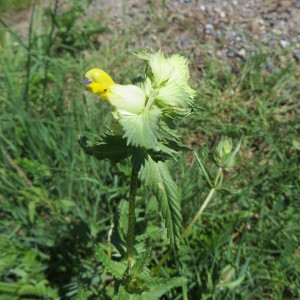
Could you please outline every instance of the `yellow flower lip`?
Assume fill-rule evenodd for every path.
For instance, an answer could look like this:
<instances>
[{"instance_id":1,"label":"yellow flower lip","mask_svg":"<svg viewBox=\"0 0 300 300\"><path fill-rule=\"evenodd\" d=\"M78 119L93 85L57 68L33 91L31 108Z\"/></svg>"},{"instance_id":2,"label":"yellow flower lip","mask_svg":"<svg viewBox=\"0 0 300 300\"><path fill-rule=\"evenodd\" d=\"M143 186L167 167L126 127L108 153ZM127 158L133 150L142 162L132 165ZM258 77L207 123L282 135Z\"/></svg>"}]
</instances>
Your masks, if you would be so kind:
<instances>
[{"instance_id":1,"label":"yellow flower lip","mask_svg":"<svg viewBox=\"0 0 300 300\"><path fill-rule=\"evenodd\" d=\"M97 68L93 68L88 71L85 75L82 81L86 88L91 92L98 95L107 102L108 100L107 94L111 92L110 88L115 85L114 81L112 79L106 72L102 70Z\"/></svg>"}]
</instances>

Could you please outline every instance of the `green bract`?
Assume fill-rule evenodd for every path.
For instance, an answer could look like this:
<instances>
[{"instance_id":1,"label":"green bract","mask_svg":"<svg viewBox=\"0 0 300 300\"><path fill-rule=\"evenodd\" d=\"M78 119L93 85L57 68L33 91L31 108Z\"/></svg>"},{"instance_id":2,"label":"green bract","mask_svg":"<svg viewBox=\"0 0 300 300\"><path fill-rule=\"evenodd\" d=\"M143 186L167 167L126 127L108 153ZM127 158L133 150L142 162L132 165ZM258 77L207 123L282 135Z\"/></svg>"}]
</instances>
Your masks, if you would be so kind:
<instances>
[{"instance_id":1,"label":"green bract","mask_svg":"<svg viewBox=\"0 0 300 300\"><path fill-rule=\"evenodd\" d=\"M146 83L144 87L146 94L150 92L151 88L157 90L157 94L155 100L156 104L163 108L168 108L169 113L173 109L175 113L181 109L189 109L192 105L192 101L196 95L196 91L191 88L188 82L190 77L187 59L181 56L176 54L169 57L165 58L161 51L156 53L151 50L147 49L135 53L138 57L147 61L151 71L146 78Z\"/></svg>"}]
</instances>

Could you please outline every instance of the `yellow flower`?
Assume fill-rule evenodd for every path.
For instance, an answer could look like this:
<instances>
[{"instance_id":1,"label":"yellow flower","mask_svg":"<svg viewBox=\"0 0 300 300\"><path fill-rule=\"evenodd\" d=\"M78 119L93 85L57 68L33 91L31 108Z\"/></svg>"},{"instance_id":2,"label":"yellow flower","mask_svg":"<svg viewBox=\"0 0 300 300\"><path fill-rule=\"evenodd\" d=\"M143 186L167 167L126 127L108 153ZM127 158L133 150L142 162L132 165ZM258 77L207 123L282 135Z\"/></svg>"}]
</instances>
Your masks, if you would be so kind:
<instances>
[{"instance_id":1,"label":"yellow flower","mask_svg":"<svg viewBox=\"0 0 300 300\"><path fill-rule=\"evenodd\" d=\"M108 101L108 99L107 94L111 92L111 87L115 85L114 81L112 79L106 72L102 70L97 68L92 68L94 69L89 70L85 75L83 82L89 90L93 93L98 95L105 100Z\"/></svg>"},{"instance_id":2,"label":"yellow flower","mask_svg":"<svg viewBox=\"0 0 300 300\"><path fill-rule=\"evenodd\" d=\"M109 103L116 108L117 114L128 115L136 115L142 112L145 107L146 97L145 93L140 87L132 85L123 85L115 84L111 77L107 73L100 69L95 68L88 71L84 77L83 82L89 90L93 93L98 95Z\"/></svg>"}]
</instances>

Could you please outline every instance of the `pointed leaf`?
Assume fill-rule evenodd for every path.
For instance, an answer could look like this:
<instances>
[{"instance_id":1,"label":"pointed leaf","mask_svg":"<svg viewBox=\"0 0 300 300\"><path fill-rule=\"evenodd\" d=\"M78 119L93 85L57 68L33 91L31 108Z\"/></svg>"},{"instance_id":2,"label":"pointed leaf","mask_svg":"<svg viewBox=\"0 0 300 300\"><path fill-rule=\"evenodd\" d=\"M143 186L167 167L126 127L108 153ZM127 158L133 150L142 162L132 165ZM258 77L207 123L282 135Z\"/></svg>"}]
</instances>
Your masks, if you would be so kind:
<instances>
[{"instance_id":1,"label":"pointed leaf","mask_svg":"<svg viewBox=\"0 0 300 300\"><path fill-rule=\"evenodd\" d=\"M96 252L95 254L97 259L103 264L108 272L112 274L115 278L120 279L122 279L124 273L126 269L126 266L121 263L111 260L104 251L101 247L97 247Z\"/></svg>"},{"instance_id":2,"label":"pointed leaf","mask_svg":"<svg viewBox=\"0 0 300 300\"><path fill-rule=\"evenodd\" d=\"M28 205L28 210L30 223L33 224L35 220L36 208L36 201L34 200L32 201L30 201Z\"/></svg>"},{"instance_id":3,"label":"pointed leaf","mask_svg":"<svg viewBox=\"0 0 300 300\"><path fill-rule=\"evenodd\" d=\"M140 114L134 115L125 115L119 114L120 119L119 121L123 128L125 132L124 136L127 140L127 145L143 147L147 149L151 149L158 150L157 144L160 137L159 132L159 128L158 124L162 115L161 110L154 106L150 110L144 109Z\"/></svg>"},{"instance_id":4,"label":"pointed leaf","mask_svg":"<svg viewBox=\"0 0 300 300\"><path fill-rule=\"evenodd\" d=\"M113 297L114 300L159 300L161 296L162 296L173 288L178 287L182 287L185 292L183 293L184 299L187 299L186 294L186 285L187 281L186 278L182 277L175 277L170 279L156 278L153 280L149 278L150 284L149 282L150 290L146 291L141 294L131 294L126 291L124 287L121 286L119 290L119 294Z\"/></svg>"},{"instance_id":5,"label":"pointed leaf","mask_svg":"<svg viewBox=\"0 0 300 300\"><path fill-rule=\"evenodd\" d=\"M212 182L211 176L210 175L203 164L202 164L201 160L198 155L196 151L193 151L194 155L195 156L198 163L200 167L201 172L204 176L207 182L211 188L214 186Z\"/></svg>"},{"instance_id":6,"label":"pointed leaf","mask_svg":"<svg viewBox=\"0 0 300 300\"><path fill-rule=\"evenodd\" d=\"M165 117L161 124L160 129L161 127L161 139L164 144L168 147L176 151L189 151L193 150L192 148L185 145L181 143L180 137L177 131L178 130L173 129L177 126L173 123L173 120Z\"/></svg>"},{"instance_id":7,"label":"pointed leaf","mask_svg":"<svg viewBox=\"0 0 300 300\"><path fill-rule=\"evenodd\" d=\"M126 140L120 135L115 135L111 133L102 133L96 141L92 142L87 139L88 138L84 136L78 137L78 141L80 145L88 155L92 155L98 159L104 159L106 158L111 160L114 162L118 162L126 158L131 155L131 147L126 145Z\"/></svg>"},{"instance_id":8,"label":"pointed leaf","mask_svg":"<svg viewBox=\"0 0 300 300\"><path fill-rule=\"evenodd\" d=\"M140 166L139 177L142 182L146 185L148 189L154 193L157 199L160 211L165 222L165 225L167 229L169 238L170 238L171 245L177 245L180 238L180 230L182 217L180 212L179 195L178 187L172 178L166 164L161 161L156 162L148 155L144 152L144 161L139 157L140 161L139 162ZM141 157L141 152L137 154ZM138 159L134 162L138 164Z\"/></svg>"},{"instance_id":9,"label":"pointed leaf","mask_svg":"<svg viewBox=\"0 0 300 300\"><path fill-rule=\"evenodd\" d=\"M131 275L138 276L150 276L150 272L148 268L148 265L151 258L151 253L149 248L146 252L140 254L139 258L138 259L134 265L130 273Z\"/></svg>"},{"instance_id":10,"label":"pointed leaf","mask_svg":"<svg viewBox=\"0 0 300 300\"><path fill-rule=\"evenodd\" d=\"M158 299L167 292L171 290L173 288L182 286L183 288L187 281L185 277L174 277L170 279L161 279L159 284L157 284L151 288L148 292L144 294L142 300L147 300Z\"/></svg>"}]
</instances>

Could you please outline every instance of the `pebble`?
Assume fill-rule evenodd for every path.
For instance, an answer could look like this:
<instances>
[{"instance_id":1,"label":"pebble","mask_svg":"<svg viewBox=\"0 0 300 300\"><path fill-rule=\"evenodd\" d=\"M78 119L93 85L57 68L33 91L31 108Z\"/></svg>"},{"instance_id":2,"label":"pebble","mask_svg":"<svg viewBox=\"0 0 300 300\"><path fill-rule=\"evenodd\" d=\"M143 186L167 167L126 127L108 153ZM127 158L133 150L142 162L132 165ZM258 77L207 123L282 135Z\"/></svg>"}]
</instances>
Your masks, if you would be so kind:
<instances>
[{"instance_id":1,"label":"pebble","mask_svg":"<svg viewBox=\"0 0 300 300\"><path fill-rule=\"evenodd\" d=\"M214 30L214 26L211 24L209 23L205 25L205 33L209 35L212 35Z\"/></svg>"},{"instance_id":2,"label":"pebble","mask_svg":"<svg viewBox=\"0 0 300 300\"><path fill-rule=\"evenodd\" d=\"M243 48L238 51L238 55L243 58L246 56L246 50Z\"/></svg>"},{"instance_id":3,"label":"pebble","mask_svg":"<svg viewBox=\"0 0 300 300\"><path fill-rule=\"evenodd\" d=\"M282 39L281 38L280 43L281 47L284 48L288 47L290 45L289 41Z\"/></svg>"},{"instance_id":4,"label":"pebble","mask_svg":"<svg viewBox=\"0 0 300 300\"><path fill-rule=\"evenodd\" d=\"M221 31L219 30L218 30L214 32L214 37L217 42L221 41L223 37L223 35Z\"/></svg>"},{"instance_id":5,"label":"pebble","mask_svg":"<svg viewBox=\"0 0 300 300\"><path fill-rule=\"evenodd\" d=\"M235 58L236 56L236 54L234 50L228 47L227 48L226 53L227 57L231 58Z\"/></svg>"},{"instance_id":6,"label":"pebble","mask_svg":"<svg viewBox=\"0 0 300 300\"><path fill-rule=\"evenodd\" d=\"M220 17L223 18L225 18L226 15L224 11L221 11L220 13Z\"/></svg>"},{"instance_id":7,"label":"pebble","mask_svg":"<svg viewBox=\"0 0 300 300\"><path fill-rule=\"evenodd\" d=\"M293 58L298 62L300 62L300 50L293 50Z\"/></svg>"},{"instance_id":8,"label":"pebble","mask_svg":"<svg viewBox=\"0 0 300 300\"><path fill-rule=\"evenodd\" d=\"M214 47L217 56L226 59L246 59L247 55L255 54L260 51L271 49L277 50L284 49L286 59L293 59L298 62L300 61L300 0L203 0L176 0L166 2L166 15L182 15L184 20L188 19L195 30L197 39L193 40L194 36L190 35L189 32L184 32L184 37L180 37L184 30L175 22L169 24L169 29L171 34L157 36L157 41L168 45L173 33L177 35L177 46L186 51L197 49L198 41L211 43ZM131 2L137 3L137 0L128 0Z\"/></svg>"}]
</instances>

